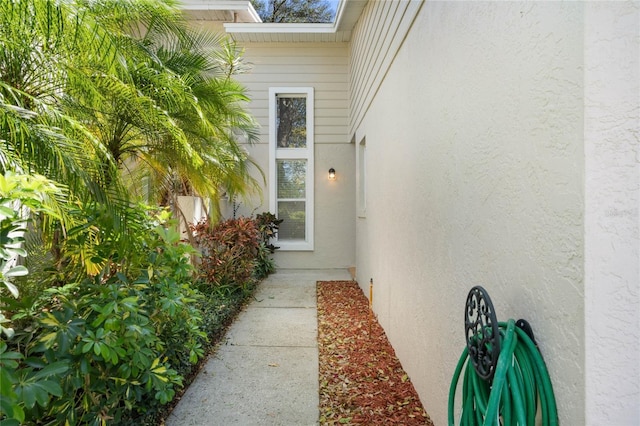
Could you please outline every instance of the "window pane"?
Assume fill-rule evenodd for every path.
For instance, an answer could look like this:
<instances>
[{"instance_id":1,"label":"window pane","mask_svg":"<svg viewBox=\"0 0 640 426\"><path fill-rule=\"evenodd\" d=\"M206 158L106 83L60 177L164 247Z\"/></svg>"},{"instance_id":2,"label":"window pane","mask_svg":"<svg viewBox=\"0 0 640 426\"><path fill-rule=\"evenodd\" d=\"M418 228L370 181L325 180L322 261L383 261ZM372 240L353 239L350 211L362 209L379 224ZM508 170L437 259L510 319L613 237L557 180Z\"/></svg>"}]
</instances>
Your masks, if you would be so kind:
<instances>
[{"instance_id":1,"label":"window pane","mask_svg":"<svg viewBox=\"0 0 640 426\"><path fill-rule=\"evenodd\" d=\"M306 198L305 187L306 172L307 160L277 160L277 199L287 198L302 199Z\"/></svg>"},{"instance_id":2,"label":"window pane","mask_svg":"<svg viewBox=\"0 0 640 426\"><path fill-rule=\"evenodd\" d=\"M277 132L277 144L278 148L302 148L306 147L306 97L293 97L277 96L277 103L276 124Z\"/></svg>"},{"instance_id":3,"label":"window pane","mask_svg":"<svg viewBox=\"0 0 640 426\"><path fill-rule=\"evenodd\" d=\"M305 201L283 201L278 203L278 218L284 221L279 225L278 236L278 240L305 240Z\"/></svg>"}]
</instances>

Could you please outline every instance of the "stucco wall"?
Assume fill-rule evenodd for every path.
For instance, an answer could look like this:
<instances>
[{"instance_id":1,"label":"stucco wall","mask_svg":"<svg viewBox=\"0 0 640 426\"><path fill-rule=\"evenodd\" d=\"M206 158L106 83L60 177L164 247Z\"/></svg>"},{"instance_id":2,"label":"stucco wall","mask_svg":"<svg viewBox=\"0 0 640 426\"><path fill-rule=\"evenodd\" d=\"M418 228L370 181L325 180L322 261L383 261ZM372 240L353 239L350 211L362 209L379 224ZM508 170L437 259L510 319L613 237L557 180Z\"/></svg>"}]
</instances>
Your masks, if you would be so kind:
<instances>
[{"instance_id":1,"label":"stucco wall","mask_svg":"<svg viewBox=\"0 0 640 426\"><path fill-rule=\"evenodd\" d=\"M640 252L639 247L640 129L640 2L595 3L587 3L585 19L585 248L586 392L586 416L588 425L640 425Z\"/></svg>"},{"instance_id":2,"label":"stucco wall","mask_svg":"<svg viewBox=\"0 0 640 426\"><path fill-rule=\"evenodd\" d=\"M532 323L555 387L561 423L574 426L585 422L583 216L584 198L583 3L446 2L424 2L411 29L362 121L357 124L356 140L367 137L367 217L357 221L357 278L362 286L374 279L374 310L436 425L446 424L447 394L453 370L464 345L464 303L469 289L479 283L489 290L500 320L526 318ZM354 34L354 46L367 24L361 20Z\"/></svg>"}]
</instances>

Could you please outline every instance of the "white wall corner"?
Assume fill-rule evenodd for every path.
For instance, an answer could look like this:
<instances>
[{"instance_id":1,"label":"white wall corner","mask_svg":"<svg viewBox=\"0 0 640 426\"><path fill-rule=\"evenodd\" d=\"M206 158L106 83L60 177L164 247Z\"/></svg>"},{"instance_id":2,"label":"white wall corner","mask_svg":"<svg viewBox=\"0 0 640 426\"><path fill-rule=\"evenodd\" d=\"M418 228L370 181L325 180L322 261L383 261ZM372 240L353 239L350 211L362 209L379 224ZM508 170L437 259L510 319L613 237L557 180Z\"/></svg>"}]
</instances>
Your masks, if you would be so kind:
<instances>
[{"instance_id":1,"label":"white wall corner","mask_svg":"<svg viewBox=\"0 0 640 426\"><path fill-rule=\"evenodd\" d=\"M640 180L640 152L639 148L640 108L640 2L585 2L584 60L585 112L585 314L586 425L640 425L640 242L639 238Z\"/></svg>"}]
</instances>

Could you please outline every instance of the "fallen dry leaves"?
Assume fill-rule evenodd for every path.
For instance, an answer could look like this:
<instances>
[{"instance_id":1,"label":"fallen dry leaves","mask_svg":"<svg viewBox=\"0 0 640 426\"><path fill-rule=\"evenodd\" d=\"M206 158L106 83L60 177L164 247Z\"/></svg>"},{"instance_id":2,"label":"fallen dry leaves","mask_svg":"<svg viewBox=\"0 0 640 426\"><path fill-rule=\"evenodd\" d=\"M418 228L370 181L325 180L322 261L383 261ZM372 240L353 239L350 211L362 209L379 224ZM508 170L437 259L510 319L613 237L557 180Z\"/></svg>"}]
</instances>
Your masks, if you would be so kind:
<instances>
[{"instance_id":1,"label":"fallen dry leaves","mask_svg":"<svg viewBox=\"0 0 640 426\"><path fill-rule=\"evenodd\" d=\"M409 378L403 369L377 320L370 314L368 301L355 281L324 281L317 284L320 399L320 425L356 424L372 425L376 424L417 425L433 425L425 411Z\"/></svg>"}]
</instances>

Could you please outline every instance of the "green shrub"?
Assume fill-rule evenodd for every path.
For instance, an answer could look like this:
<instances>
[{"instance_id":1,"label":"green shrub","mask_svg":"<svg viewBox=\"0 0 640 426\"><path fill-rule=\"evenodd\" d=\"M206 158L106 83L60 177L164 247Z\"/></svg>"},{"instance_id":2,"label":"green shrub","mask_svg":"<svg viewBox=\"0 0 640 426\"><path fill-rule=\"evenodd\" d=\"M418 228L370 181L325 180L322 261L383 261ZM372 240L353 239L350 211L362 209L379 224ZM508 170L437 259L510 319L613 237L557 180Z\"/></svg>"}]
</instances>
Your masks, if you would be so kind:
<instances>
[{"instance_id":1,"label":"green shrub","mask_svg":"<svg viewBox=\"0 0 640 426\"><path fill-rule=\"evenodd\" d=\"M192 246L180 242L180 236L174 228L157 227L154 232L159 238L151 239L154 244L150 244L147 270L141 270L141 276L138 281L148 279L150 283L146 293L151 317L155 325L155 331L165 344L165 355L173 366L180 367L195 363L204 355L202 344L206 338L206 333L201 330L202 316L195 303L203 298L202 294L196 290L192 282L195 272L189 260L195 252Z\"/></svg>"},{"instance_id":2,"label":"green shrub","mask_svg":"<svg viewBox=\"0 0 640 426\"><path fill-rule=\"evenodd\" d=\"M265 278L276 270L276 266L275 262L271 256L272 254L271 250L262 243L260 243L257 253L254 271L254 275L256 279L261 279Z\"/></svg>"},{"instance_id":3,"label":"green shrub","mask_svg":"<svg viewBox=\"0 0 640 426\"><path fill-rule=\"evenodd\" d=\"M19 288L13 283L16 278L26 276L28 272L27 268L17 263L28 254L23 246L24 239L31 212L40 212L52 217L58 217L59 213L50 208L50 197L60 196L63 192L50 181L42 176L24 175L6 172L0 178L0 281L3 285L0 289L0 298L6 300L0 303L0 308L4 309L14 303L19 296ZM63 395L58 379L69 369L65 363L59 361L44 363L37 359L27 358L18 350L13 350L3 339L11 340L14 336L14 323L11 312L7 318L0 309L0 419L3 425L19 425L26 420L26 411L35 407L45 407L51 398ZM5 289L9 291L10 296L2 296Z\"/></svg>"},{"instance_id":4,"label":"green shrub","mask_svg":"<svg viewBox=\"0 0 640 426\"><path fill-rule=\"evenodd\" d=\"M24 424L25 420L31 421L33 416L27 416L27 412L37 410L47 406L52 397L61 397L63 393L60 383L64 374L70 369L65 361L55 361L47 364L38 358L25 358L20 352L8 350L8 345L0 340L0 417L3 426Z\"/></svg>"},{"instance_id":5,"label":"green shrub","mask_svg":"<svg viewBox=\"0 0 640 426\"><path fill-rule=\"evenodd\" d=\"M162 404L174 398L174 385L181 385L182 379L172 367L165 353L165 345L161 337L156 334L157 325L147 308L144 291L149 287L143 280L129 282L119 273L104 282L97 278L92 282L52 290L51 295L60 302L59 308L42 314L36 320L42 331L32 350L34 356L41 352L42 360L64 361L71 367L61 382L63 395L52 400L46 410L36 410L30 413L32 419L49 419L61 424L100 424L102 420L117 423L127 416L129 411L144 409L146 400L151 396Z\"/></svg>"},{"instance_id":6,"label":"green shrub","mask_svg":"<svg viewBox=\"0 0 640 426\"><path fill-rule=\"evenodd\" d=\"M43 268L36 278L45 282L32 286L42 291L27 291L28 297L0 296L0 306L11 314L11 322L0 313L0 325L7 330L0 340L0 421L3 425L34 424L156 424L163 405L174 398L176 390L192 372L194 364L203 357L211 339L219 337L254 288L259 269L267 267L271 251L264 239L265 229L257 226L255 220L243 218L224 222L210 229L207 223L198 224L195 228L204 253L198 275L190 262L196 250L181 242L168 213L139 206L133 207L123 216L114 216L107 206L92 204L78 208L76 214L78 226L69 231L67 240L61 241L59 263L49 278ZM206 284L193 283L196 275L207 279ZM199 291L198 286L206 291L206 297ZM22 285L32 285L28 279Z\"/></svg>"},{"instance_id":7,"label":"green shrub","mask_svg":"<svg viewBox=\"0 0 640 426\"><path fill-rule=\"evenodd\" d=\"M211 292L197 303L203 315L203 329L208 335L210 340L210 344L215 343L222 335L226 328L250 296L256 285L252 284L246 287L246 291L235 291L230 287L209 288Z\"/></svg>"},{"instance_id":8,"label":"green shrub","mask_svg":"<svg viewBox=\"0 0 640 426\"><path fill-rule=\"evenodd\" d=\"M275 218L275 215L269 212L265 212L257 215L255 220L257 225L260 237L256 261L255 274L256 278L262 279L275 272L276 268L275 262L271 256L278 248L270 241L275 238L280 224L284 220Z\"/></svg>"},{"instance_id":9,"label":"green shrub","mask_svg":"<svg viewBox=\"0 0 640 426\"><path fill-rule=\"evenodd\" d=\"M179 371L186 371L203 356L207 335L202 329L202 315L197 305L203 296L192 285L193 267L188 263L194 248L180 242L178 233L165 221L166 215L154 215L149 211L141 208L129 214L136 219L137 243L128 256L115 252L121 242L105 239L99 251L108 261L100 274L64 286L47 289L39 299L11 305L20 327L8 344L0 345L0 363L2 367L2 403L0 407L0 419L31 423L76 424L127 423L147 412L153 411L173 398L176 386L181 386L183 378ZM103 235L109 235L108 222L102 218Z\"/></svg>"},{"instance_id":10,"label":"green shrub","mask_svg":"<svg viewBox=\"0 0 640 426\"><path fill-rule=\"evenodd\" d=\"M52 217L57 217L58 213L53 211L48 205L48 199L59 195L63 192L46 178L41 176L23 175L5 171L5 175L0 175L0 284L0 297L6 288L15 299L19 297L19 290L13 281L18 277L26 276L28 272L26 267L18 263L20 259L26 257L27 253L23 246L25 240L24 236L30 216L30 212L42 212ZM11 337L13 331L9 326L11 321L0 312L0 336Z\"/></svg>"}]
</instances>

